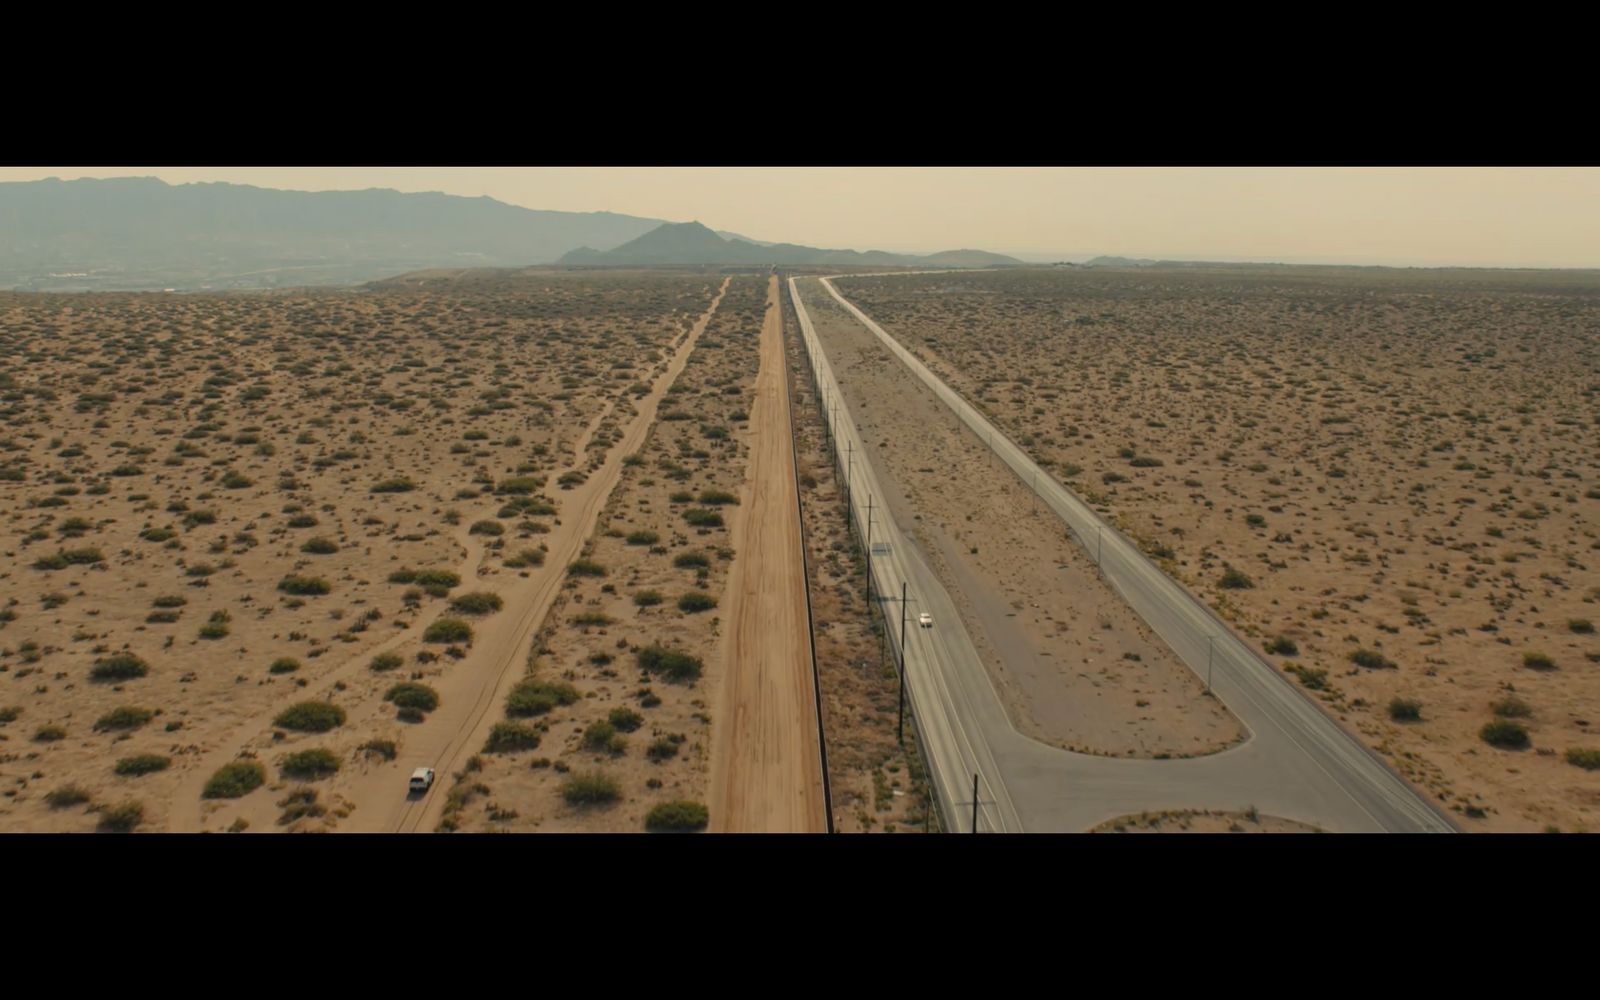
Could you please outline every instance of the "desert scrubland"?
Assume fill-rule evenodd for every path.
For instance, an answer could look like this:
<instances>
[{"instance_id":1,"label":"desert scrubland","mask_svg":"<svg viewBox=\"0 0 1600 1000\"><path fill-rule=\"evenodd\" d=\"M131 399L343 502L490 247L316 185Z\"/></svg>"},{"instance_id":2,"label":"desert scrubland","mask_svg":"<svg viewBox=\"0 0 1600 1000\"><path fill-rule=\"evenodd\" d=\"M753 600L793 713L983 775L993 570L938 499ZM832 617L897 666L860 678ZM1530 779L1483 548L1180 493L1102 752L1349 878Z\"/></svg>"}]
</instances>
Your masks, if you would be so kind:
<instances>
[{"instance_id":1,"label":"desert scrubland","mask_svg":"<svg viewBox=\"0 0 1600 1000\"><path fill-rule=\"evenodd\" d=\"M0 823L6 830L384 828L420 748L449 745L466 728L524 626L513 619L544 584L571 571L546 559L589 484L615 449L722 282L716 275L533 274L385 283L353 291L246 295L0 295L0 544L0 786ZM686 425L712 448L711 423L735 426L729 405ZM680 570L671 600L695 590L696 570ZM716 573L716 537L694 535ZM581 614L589 593L568 602Z\"/></svg>"}]
</instances>

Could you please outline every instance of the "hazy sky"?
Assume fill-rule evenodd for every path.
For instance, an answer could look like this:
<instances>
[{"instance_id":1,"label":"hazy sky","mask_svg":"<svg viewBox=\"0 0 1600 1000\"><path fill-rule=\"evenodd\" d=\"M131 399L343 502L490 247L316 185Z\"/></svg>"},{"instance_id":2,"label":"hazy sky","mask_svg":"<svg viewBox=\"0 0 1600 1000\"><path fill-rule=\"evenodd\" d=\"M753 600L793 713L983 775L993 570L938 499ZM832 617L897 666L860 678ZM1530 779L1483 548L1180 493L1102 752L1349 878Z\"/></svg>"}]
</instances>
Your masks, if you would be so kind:
<instances>
[{"instance_id":1,"label":"hazy sky","mask_svg":"<svg viewBox=\"0 0 1600 1000\"><path fill-rule=\"evenodd\" d=\"M527 208L616 212L681 221L694 220L759 239L826 247L921 252L962 248L1081 257L1098 254L1275 261L1442 265L1600 267L1600 168L307 168L0 168L0 180L93 176L156 176L172 183L216 180L302 190L389 188L491 197Z\"/></svg>"}]
</instances>

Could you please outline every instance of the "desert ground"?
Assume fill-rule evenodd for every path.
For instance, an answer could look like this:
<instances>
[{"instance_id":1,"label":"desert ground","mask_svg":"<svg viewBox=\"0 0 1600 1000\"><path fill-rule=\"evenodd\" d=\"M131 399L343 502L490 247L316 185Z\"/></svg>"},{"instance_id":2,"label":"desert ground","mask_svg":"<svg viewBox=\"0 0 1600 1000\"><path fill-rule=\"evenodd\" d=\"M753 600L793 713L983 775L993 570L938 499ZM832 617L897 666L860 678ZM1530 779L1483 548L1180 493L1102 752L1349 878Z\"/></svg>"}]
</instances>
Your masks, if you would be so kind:
<instances>
[{"instance_id":1,"label":"desert ground","mask_svg":"<svg viewBox=\"0 0 1600 1000\"><path fill-rule=\"evenodd\" d=\"M1155 759L1213 753L1238 744L1246 733L1217 699L1204 694L1204 685L1098 576L1092 559L1067 538L1065 526L1045 508L1034 509L1031 494L993 459L984 445L861 325L812 280L803 280L799 288L870 453L867 457L893 495L874 499L915 536L961 610L965 624L1018 730L1044 743L1091 754Z\"/></svg>"},{"instance_id":2,"label":"desert ground","mask_svg":"<svg viewBox=\"0 0 1600 1000\"><path fill-rule=\"evenodd\" d=\"M1600 587L1590 566L1600 549L1600 279L1581 273L1235 268L1062 269L838 279L838 287L1066 483L1108 515L1170 573L1207 601L1341 723L1454 813L1466 831L1593 831L1600 822L1600 641L1594 633ZM919 509L937 498L931 482L912 493ZM919 446L902 434L890 454ZM1006 515L1014 522L1027 507L1025 495Z\"/></svg>"},{"instance_id":3,"label":"desert ground","mask_svg":"<svg viewBox=\"0 0 1600 1000\"><path fill-rule=\"evenodd\" d=\"M760 328L765 286L754 277L732 278L709 322L669 385L651 429L623 453L620 475L577 559L559 569L565 578L558 598L541 623L520 679L494 708L495 725L461 772L453 772L441 828L471 831L643 831L652 808L676 803L706 826L713 717L723 672L717 656L729 568L735 557L727 525L748 460L749 407L759 358L755 334Z\"/></svg>"},{"instance_id":4,"label":"desert ground","mask_svg":"<svg viewBox=\"0 0 1600 1000\"><path fill-rule=\"evenodd\" d=\"M487 702L517 679L506 650L540 621L536 600L569 566L547 556L588 536L581 523L606 500L601 485L627 439L649 429L641 410L663 394L696 320L707 315L723 279L705 274L542 274L387 283L349 291L214 296L162 295L0 296L0 340L11 363L1 375L0 529L5 599L0 621L0 825L9 830L176 829L386 829L418 824L429 807L403 803L403 784L414 759L454 756L483 722Z\"/></svg>"},{"instance_id":5,"label":"desert ground","mask_svg":"<svg viewBox=\"0 0 1600 1000\"><path fill-rule=\"evenodd\" d=\"M722 678L713 754L711 806L711 830L742 832L827 832L828 806L824 791L802 537L778 281L774 274L769 280L759 343L760 364L751 411L750 461L731 532L736 557L727 587L730 626L722 647Z\"/></svg>"}]
</instances>

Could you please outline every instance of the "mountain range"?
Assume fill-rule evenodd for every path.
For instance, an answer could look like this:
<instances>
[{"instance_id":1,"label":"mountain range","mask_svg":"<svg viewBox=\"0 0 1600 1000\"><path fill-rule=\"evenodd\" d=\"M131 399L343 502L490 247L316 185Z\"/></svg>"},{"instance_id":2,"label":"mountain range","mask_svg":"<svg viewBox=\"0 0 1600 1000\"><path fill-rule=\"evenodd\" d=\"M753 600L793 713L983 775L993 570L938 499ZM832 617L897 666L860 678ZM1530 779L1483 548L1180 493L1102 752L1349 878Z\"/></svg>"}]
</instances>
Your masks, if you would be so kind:
<instances>
[{"instance_id":1,"label":"mountain range","mask_svg":"<svg viewBox=\"0 0 1600 1000\"><path fill-rule=\"evenodd\" d=\"M976 250L956 250L921 256L874 251L828 250L785 243L761 244L720 234L697 222L663 225L607 252L585 247L566 253L557 263L570 266L609 266L630 267L687 265L844 267L944 267L959 268L1020 266L1024 263L1014 258Z\"/></svg>"},{"instance_id":2,"label":"mountain range","mask_svg":"<svg viewBox=\"0 0 1600 1000\"><path fill-rule=\"evenodd\" d=\"M39 290L245 288L353 284L426 268L513 267L559 263L570 266L763 265L991 266L1021 262L973 250L926 256L814 249L788 244L767 244L700 225L603 212L584 213L531 210L492 199L387 190L300 192L225 183L168 184L156 178L53 179L0 183L0 288Z\"/></svg>"}]
</instances>

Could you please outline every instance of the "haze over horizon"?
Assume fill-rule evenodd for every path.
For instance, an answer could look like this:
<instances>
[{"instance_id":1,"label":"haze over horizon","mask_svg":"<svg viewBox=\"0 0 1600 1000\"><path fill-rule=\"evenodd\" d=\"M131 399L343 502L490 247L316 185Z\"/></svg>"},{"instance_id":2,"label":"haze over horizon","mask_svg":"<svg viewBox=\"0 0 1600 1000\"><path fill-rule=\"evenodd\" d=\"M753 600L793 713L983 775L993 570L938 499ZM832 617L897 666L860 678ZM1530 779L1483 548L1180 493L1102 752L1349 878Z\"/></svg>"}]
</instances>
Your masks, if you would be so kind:
<instances>
[{"instance_id":1,"label":"haze over horizon","mask_svg":"<svg viewBox=\"0 0 1600 1000\"><path fill-rule=\"evenodd\" d=\"M152 176L173 184L222 182L301 191L391 189L489 198L535 210L602 212L691 221L765 241L918 254L966 247L1041 259L1079 260L1098 255L1175 259L1406 266L1600 268L1600 168L1177 168L732 168L0 167L0 181Z\"/></svg>"}]
</instances>

